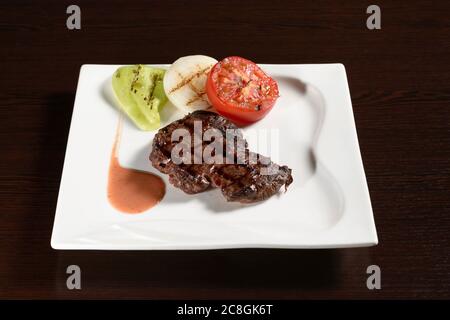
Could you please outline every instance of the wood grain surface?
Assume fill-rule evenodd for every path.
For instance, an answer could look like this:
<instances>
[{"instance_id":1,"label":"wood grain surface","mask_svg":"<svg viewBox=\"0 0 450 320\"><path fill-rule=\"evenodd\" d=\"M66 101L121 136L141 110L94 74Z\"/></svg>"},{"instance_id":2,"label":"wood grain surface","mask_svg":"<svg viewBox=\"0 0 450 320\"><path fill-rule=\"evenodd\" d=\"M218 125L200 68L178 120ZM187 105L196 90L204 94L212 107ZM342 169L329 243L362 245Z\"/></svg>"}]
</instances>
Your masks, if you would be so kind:
<instances>
[{"instance_id":1,"label":"wood grain surface","mask_svg":"<svg viewBox=\"0 0 450 320\"><path fill-rule=\"evenodd\" d=\"M368 1L89 1L43 1L0 1L0 298L13 298L333 298L369 299L388 298L450 298L450 40L450 1L376 1L382 12L382 30L366 29ZM170 63L180 56L196 53L210 55L219 59L231 55L240 55L260 63L343 63L347 70L360 146L370 191L380 243L377 247L339 250L243 250L139 252L55 251L50 248L50 238L80 65L88 63L117 64L148 63ZM66 266L76 264L82 268L82 290L69 291L66 287ZM371 291L366 288L366 267L372 264L380 265L382 273L382 290ZM73 2L82 8L81 30L69 31L66 27L66 7Z\"/></svg>"}]
</instances>

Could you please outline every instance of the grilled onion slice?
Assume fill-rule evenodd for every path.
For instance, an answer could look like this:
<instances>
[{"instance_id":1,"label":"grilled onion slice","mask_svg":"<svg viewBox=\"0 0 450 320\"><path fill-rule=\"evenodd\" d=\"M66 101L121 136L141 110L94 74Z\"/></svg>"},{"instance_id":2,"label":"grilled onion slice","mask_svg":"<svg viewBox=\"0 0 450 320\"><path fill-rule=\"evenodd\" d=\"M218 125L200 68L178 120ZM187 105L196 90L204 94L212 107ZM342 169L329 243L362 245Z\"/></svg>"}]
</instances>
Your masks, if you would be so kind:
<instances>
[{"instance_id":1,"label":"grilled onion slice","mask_svg":"<svg viewBox=\"0 0 450 320\"><path fill-rule=\"evenodd\" d=\"M206 56L198 55L181 57L172 64L165 74L163 82L166 95L173 105L185 112L191 112L197 110L204 110L210 108L211 105L207 97L205 87L208 74L211 69L218 61L216 59Z\"/></svg>"}]
</instances>

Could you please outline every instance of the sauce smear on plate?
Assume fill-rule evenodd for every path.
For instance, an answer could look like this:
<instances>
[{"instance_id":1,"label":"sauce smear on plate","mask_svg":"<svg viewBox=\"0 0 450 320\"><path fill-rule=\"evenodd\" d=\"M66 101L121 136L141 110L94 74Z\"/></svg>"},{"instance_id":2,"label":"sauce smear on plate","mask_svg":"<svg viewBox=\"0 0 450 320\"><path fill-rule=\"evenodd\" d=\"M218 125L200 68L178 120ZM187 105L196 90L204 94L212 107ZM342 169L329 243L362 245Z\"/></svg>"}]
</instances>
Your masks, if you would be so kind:
<instances>
[{"instance_id":1,"label":"sauce smear on plate","mask_svg":"<svg viewBox=\"0 0 450 320\"><path fill-rule=\"evenodd\" d=\"M165 192L165 185L163 180L157 175L150 173L121 167L118 160L117 151L121 129L121 120L120 120L111 156L108 181L107 192L108 199L113 207L122 212L132 214L143 212L158 204L164 196Z\"/></svg>"}]
</instances>

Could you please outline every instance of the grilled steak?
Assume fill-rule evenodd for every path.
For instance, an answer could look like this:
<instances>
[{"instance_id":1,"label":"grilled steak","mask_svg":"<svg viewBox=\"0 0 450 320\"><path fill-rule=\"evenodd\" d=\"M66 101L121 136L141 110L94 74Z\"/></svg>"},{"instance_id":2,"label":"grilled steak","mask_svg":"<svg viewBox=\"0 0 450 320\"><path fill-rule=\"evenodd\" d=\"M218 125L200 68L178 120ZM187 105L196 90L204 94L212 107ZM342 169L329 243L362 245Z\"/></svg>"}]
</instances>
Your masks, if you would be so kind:
<instances>
[{"instance_id":1,"label":"grilled steak","mask_svg":"<svg viewBox=\"0 0 450 320\"><path fill-rule=\"evenodd\" d=\"M194 194L205 191L211 188L220 188L225 198L229 201L238 201L244 203L250 203L264 200L277 193L283 185L287 188L292 182L291 170L286 166L278 166L268 158L252 152L248 150L248 146L240 130L232 123L223 117L215 113L206 111L196 111L179 120L159 130L154 139L150 159L153 166L161 172L169 175L169 182L189 194ZM202 139L204 133L211 128L223 137L222 142L223 153L219 155L210 154L223 161L218 161L205 163L200 156L211 142ZM183 145L189 151L188 155L182 155L186 161L182 163L173 160L172 153L177 144ZM172 135L176 129L184 129L192 138L186 141L183 139L172 141ZM199 155L200 161L195 161L195 155ZM201 131L196 129L201 126ZM229 148L230 144L234 148Z\"/></svg>"}]
</instances>

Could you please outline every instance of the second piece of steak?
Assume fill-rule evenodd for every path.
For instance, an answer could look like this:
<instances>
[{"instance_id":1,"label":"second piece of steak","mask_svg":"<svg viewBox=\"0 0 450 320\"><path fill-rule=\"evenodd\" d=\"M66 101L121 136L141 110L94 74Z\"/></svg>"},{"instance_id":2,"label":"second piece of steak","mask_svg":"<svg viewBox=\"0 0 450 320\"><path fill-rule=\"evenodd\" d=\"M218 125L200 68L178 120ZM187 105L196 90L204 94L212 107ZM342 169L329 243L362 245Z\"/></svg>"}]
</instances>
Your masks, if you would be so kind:
<instances>
[{"instance_id":1,"label":"second piece of steak","mask_svg":"<svg viewBox=\"0 0 450 320\"><path fill-rule=\"evenodd\" d=\"M275 164L268 158L252 152L247 149L247 143L243 137L242 132L232 123L223 117L215 113L206 111L195 111L182 119L178 120L159 130L154 139L150 159L153 166L161 172L169 175L169 180L171 184L189 194L199 193L211 188L220 188L225 198L229 201L238 201L244 203L250 203L264 200L277 193L283 185L287 188L292 182L291 170L286 166L279 166ZM194 161L194 155L196 151L200 150L202 154L209 142L202 139L204 133L211 128L222 135L223 147L222 161L213 163L201 161ZM190 143L190 146L185 145L190 152L186 159L190 160L178 164L172 158L173 148L180 143ZM184 129L191 137L190 141L172 141L172 135L176 129ZM228 139L233 139L234 148L227 148ZM195 135L202 135L197 139L193 139ZM201 128L199 132L193 128ZM229 135L230 129L233 135Z\"/></svg>"}]
</instances>

